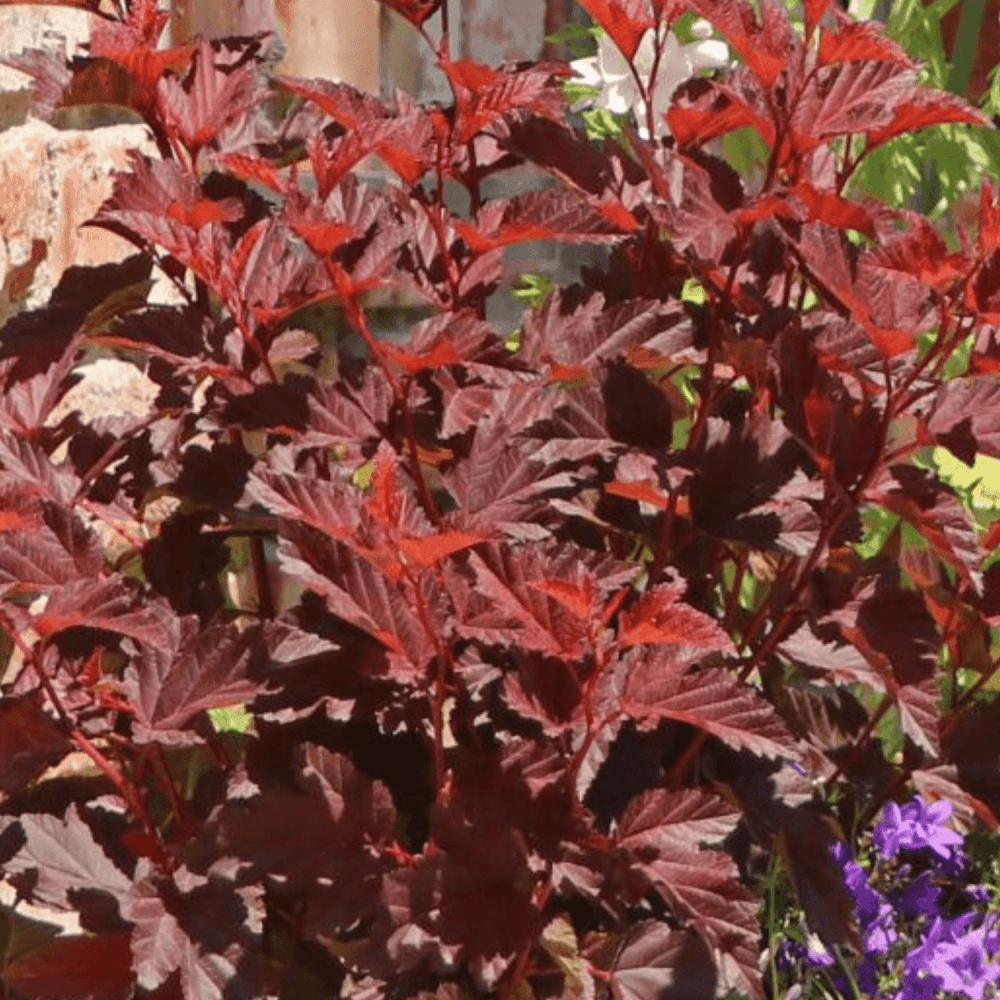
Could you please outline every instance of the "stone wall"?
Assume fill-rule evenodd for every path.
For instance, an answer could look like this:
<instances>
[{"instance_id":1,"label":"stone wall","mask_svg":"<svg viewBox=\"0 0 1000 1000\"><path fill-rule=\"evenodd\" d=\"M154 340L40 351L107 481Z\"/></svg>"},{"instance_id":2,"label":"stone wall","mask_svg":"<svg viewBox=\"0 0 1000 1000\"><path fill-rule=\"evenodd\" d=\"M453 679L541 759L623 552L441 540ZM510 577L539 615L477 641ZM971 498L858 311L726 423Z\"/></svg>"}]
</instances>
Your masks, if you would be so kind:
<instances>
[{"instance_id":1,"label":"stone wall","mask_svg":"<svg viewBox=\"0 0 1000 1000\"><path fill-rule=\"evenodd\" d=\"M0 134L0 282L7 266L27 260L34 240L44 240L47 256L36 271L36 281L27 305L40 306L70 264L90 265L117 260L136 252L130 243L108 231L94 227L81 228L81 224L92 218L112 190L112 171L127 168L126 149L137 148L152 156L157 152L145 125L120 125L90 130L60 130L33 118Z\"/></svg>"}]
</instances>

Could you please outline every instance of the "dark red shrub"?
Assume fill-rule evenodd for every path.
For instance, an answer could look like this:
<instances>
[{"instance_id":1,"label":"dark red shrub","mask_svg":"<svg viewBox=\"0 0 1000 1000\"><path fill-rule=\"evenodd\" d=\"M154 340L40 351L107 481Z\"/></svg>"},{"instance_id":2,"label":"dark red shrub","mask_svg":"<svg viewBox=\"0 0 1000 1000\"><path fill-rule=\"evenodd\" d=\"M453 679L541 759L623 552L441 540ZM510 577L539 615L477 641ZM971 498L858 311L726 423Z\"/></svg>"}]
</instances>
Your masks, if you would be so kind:
<instances>
[{"instance_id":1,"label":"dark red shrub","mask_svg":"<svg viewBox=\"0 0 1000 1000\"><path fill-rule=\"evenodd\" d=\"M67 69L34 55L37 114L74 100L127 102L151 127L163 159L134 158L95 222L133 241L139 254L119 265L69 270L46 308L12 317L0 333L0 624L8 638L0 733L3 874L24 901L77 915L82 932L53 939L24 917L12 922L2 977L8 995L33 998L568 997L763 997L757 896L748 888L752 849L782 849L811 927L830 943L858 944L849 901L824 848L912 781L925 795L951 799L961 823L998 825L998 704L987 696L1000 604L999 532L980 537L953 490L911 459L929 444L945 445L964 461L1000 453L1000 212L986 183L978 238L953 255L925 219L840 195L856 163L836 141L861 136L868 150L910 129L985 119L957 98L917 87L915 66L898 47L822 0L805 3L808 39L795 34L781 5L762 0L762 20L745 1L586 0L585 6L624 49L691 7L714 24L744 63L724 78L689 81L673 96L667 140L592 143L568 127L560 63L489 67L439 56L455 97L451 107L380 101L340 84L278 78L272 86L299 99L279 122L260 74L266 38L240 38L156 51L162 16L148 0L95 31L91 57ZM609 246L612 260L528 311L516 337L505 341L485 319L507 245L541 239ZM123 351L160 389L148 416L48 419L93 346ZM397 346L372 336L365 296L385 283L419 293L434 313ZM762 191L752 191L705 143L750 124L773 151ZM482 182L525 162L556 177L556 187L488 201ZM358 361L307 329L307 314L334 305L368 348ZM351 171L374 153L400 181L375 191ZM153 261L175 282L180 305L148 303ZM895 521L882 547L858 547L872 516ZM214 710L244 704L250 728L224 731ZM420 28L437 2L390 3ZM465 216L445 206L446 179L469 193ZM840 794L824 804L793 762ZM894 713L903 742L898 756L885 736Z\"/></svg>"}]
</instances>

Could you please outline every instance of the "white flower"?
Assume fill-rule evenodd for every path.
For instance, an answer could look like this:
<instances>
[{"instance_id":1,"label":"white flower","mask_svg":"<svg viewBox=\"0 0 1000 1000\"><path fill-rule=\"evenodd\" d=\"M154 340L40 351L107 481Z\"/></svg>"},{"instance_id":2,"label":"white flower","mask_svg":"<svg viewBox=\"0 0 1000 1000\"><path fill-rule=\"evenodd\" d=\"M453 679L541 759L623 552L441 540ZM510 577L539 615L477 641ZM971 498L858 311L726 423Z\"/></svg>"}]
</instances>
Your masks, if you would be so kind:
<instances>
[{"instance_id":1,"label":"white flower","mask_svg":"<svg viewBox=\"0 0 1000 1000\"><path fill-rule=\"evenodd\" d=\"M684 81L705 69L723 68L729 66L729 48L724 42L711 39L712 26L703 19L697 19L692 29L697 41L683 46L672 33L666 34L658 67L653 95L653 117L657 135L667 135L669 130L663 118L675 89ZM609 36L602 34L599 39L597 56L573 61L569 64L577 75L576 82L602 88L597 98L578 101L572 110L591 105L616 114L623 114L633 109L636 115L640 137L649 138L646 123L646 105L628 62ZM635 68L647 89L654 62L654 32L650 28L642 37L634 58ZM660 24L661 38L665 26Z\"/></svg>"}]
</instances>

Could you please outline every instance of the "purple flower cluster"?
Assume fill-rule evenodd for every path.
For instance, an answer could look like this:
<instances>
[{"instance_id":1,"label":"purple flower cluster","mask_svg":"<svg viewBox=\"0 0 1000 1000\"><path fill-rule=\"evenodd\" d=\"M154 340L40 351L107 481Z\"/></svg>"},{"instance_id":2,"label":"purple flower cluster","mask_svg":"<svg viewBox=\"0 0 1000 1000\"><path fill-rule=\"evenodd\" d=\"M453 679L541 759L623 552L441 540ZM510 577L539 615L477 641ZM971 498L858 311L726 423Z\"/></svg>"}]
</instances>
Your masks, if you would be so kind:
<instances>
[{"instance_id":1,"label":"purple flower cluster","mask_svg":"<svg viewBox=\"0 0 1000 1000\"><path fill-rule=\"evenodd\" d=\"M961 836L944 826L951 816L952 804L942 801L930 807L920 796L902 807L890 802L872 835L873 862L870 875L853 859L847 845L835 844L832 851L855 905L864 953L852 973L858 989L876 1000L938 1000L956 998L976 1000L1000 999L1000 913L985 908L992 895L986 886L961 884L968 869ZM797 963L803 968L823 969L841 995L856 995L846 976L836 972L837 958L814 937L808 946L796 941L784 941L775 955L777 968L788 971ZM954 905L944 905L942 884L957 889L949 903L957 899L965 910L954 916Z\"/></svg>"}]
</instances>

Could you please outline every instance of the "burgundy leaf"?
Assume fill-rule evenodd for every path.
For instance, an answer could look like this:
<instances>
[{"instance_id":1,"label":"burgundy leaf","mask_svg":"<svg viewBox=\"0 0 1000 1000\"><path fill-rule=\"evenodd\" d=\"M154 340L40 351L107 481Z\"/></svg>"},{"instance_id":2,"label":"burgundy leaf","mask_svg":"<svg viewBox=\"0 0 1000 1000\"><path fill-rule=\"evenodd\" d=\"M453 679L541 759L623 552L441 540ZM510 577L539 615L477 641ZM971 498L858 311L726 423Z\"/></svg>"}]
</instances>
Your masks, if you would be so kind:
<instances>
[{"instance_id":1,"label":"burgundy leaf","mask_svg":"<svg viewBox=\"0 0 1000 1000\"><path fill-rule=\"evenodd\" d=\"M530 891L523 891L533 881L525 856L523 836L500 822L485 823L474 812L470 815L457 808L436 806L432 814L432 835L437 850L425 854L413 865L386 875L383 891L395 930L386 943L389 957L396 969L412 968L433 941L447 954L467 959L492 958L494 962L478 965L484 988L491 989L534 929L536 914Z\"/></svg>"},{"instance_id":2,"label":"burgundy leaf","mask_svg":"<svg viewBox=\"0 0 1000 1000\"><path fill-rule=\"evenodd\" d=\"M730 746L773 758L794 754L794 744L790 733L773 707L751 689L737 682L725 669L703 669L687 675L683 672L705 654L696 647L682 645L658 656L651 651L631 659L621 703L622 712L640 721L640 728L651 728L664 718L687 723L716 737Z\"/></svg>"},{"instance_id":3,"label":"burgundy leaf","mask_svg":"<svg viewBox=\"0 0 1000 1000\"><path fill-rule=\"evenodd\" d=\"M553 78L566 74L566 68L557 63L537 63L522 67L512 67L496 70L468 58L455 62L444 62L440 65L448 77L456 96L456 119L453 138L457 144L464 144L505 116L518 112L530 112L557 120L564 103L560 89L553 82Z\"/></svg>"},{"instance_id":4,"label":"burgundy leaf","mask_svg":"<svg viewBox=\"0 0 1000 1000\"><path fill-rule=\"evenodd\" d=\"M3 520L3 544L0 548L0 582L9 588L40 586L48 587L91 578L101 572L104 562L103 552L95 537L74 514L50 502L40 500L35 490L9 486L0 497L0 516Z\"/></svg>"},{"instance_id":5,"label":"burgundy leaf","mask_svg":"<svg viewBox=\"0 0 1000 1000\"><path fill-rule=\"evenodd\" d=\"M273 473L263 470L249 477L244 495L245 500L260 505L271 514L310 526L333 538L346 538L360 527L360 499L357 490L342 482L317 480L313 477Z\"/></svg>"},{"instance_id":6,"label":"burgundy leaf","mask_svg":"<svg viewBox=\"0 0 1000 1000\"><path fill-rule=\"evenodd\" d=\"M231 253L228 238L221 224L216 223L194 228L176 210L171 217L170 206L189 208L202 200L200 186L196 175L172 161L153 161L132 150L128 152L133 172L117 176L113 194L89 224L102 226L119 235L128 235L162 247L212 287L220 287L221 272Z\"/></svg>"},{"instance_id":7,"label":"burgundy leaf","mask_svg":"<svg viewBox=\"0 0 1000 1000\"><path fill-rule=\"evenodd\" d=\"M953 819L960 833L964 834L981 823L989 829L996 830L1000 825L1000 821L988 805L967 792L958 783L959 769L952 765L939 765L931 768L915 770L912 775L916 791L928 801L945 800L954 805Z\"/></svg>"},{"instance_id":8,"label":"burgundy leaf","mask_svg":"<svg viewBox=\"0 0 1000 1000\"><path fill-rule=\"evenodd\" d=\"M465 635L489 642L499 642L557 657L573 659L581 654L591 643L590 623L596 620L609 593L632 577L633 571L616 565L609 559L583 561L573 547L547 548L537 543L517 547L487 545L469 557L468 564L475 586L456 598L462 622L459 630ZM590 612L581 617L583 596L590 591Z\"/></svg>"},{"instance_id":9,"label":"burgundy leaf","mask_svg":"<svg viewBox=\"0 0 1000 1000\"><path fill-rule=\"evenodd\" d=\"M261 668L265 656L262 637L258 629L239 630L236 626L218 624L199 631L194 618L188 618L170 621L168 635L158 644L146 645L126 671L123 688L135 710L134 738L139 742L158 741L175 744L201 741L187 729L199 712L252 700L260 685L251 678L254 670Z\"/></svg>"},{"instance_id":10,"label":"burgundy leaf","mask_svg":"<svg viewBox=\"0 0 1000 1000\"><path fill-rule=\"evenodd\" d=\"M572 192L561 192L550 189L538 192L528 192L505 201L490 201L480 213L475 226L460 222L456 223L456 228L474 252L478 253L519 242L545 240L570 243L611 243L622 240L628 232L638 228L638 224L627 213L617 212L608 206L591 203Z\"/></svg>"},{"instance_id":11,"label":"burgundy leaf","mask_svg":"<svg viewBox=\"0 0 1000 1000\"><path fill-rule=\"evenodd\" d=\"M220 1000L225 996L246 998L261 995L260 969L255 957L260 948L262 927L259 911L263 904L261 887L238 888L224 877L204 878L179 867L172 880L152 874L145 859L137 867L137 881L123 912L133 924L132 947L135 975L140 985L169 997L177 996L173 986L180 985L180 997Z\"/></svg>"},{"instance_id":12,"label":"burgundy leaf","mask_svg":"<svg viewBox=\"0 0 1000 1000\"><path fill-rule=\"evenodd\" d=\"M727 795L735 796L754 839L760 845L772 845L780 854L791 877L797 900L804 911L809 928L828 944L846 944L858 952L862 950L853 899L844 884L842 872L829 849L841 839L834 821L810 808L814 788L809 777L800 773L787 762L776 769L774 764L758 761L742 767L729 778Z\"/></svg>"},{"instance_id":13,"label":"burgundy leaf","mask_svg":"<svg viewBox=\"0 0 1000 1000\"><path fill-rule=\"evenodd\" d=\"M922 598L917 592L889 583L884 578L867 586L843 608L833 613L831 617L840 623L844 634L863 654L871 650L877 655L873 659L876 664L878 654L884 656L891 667L894 680L900 684L919 683L933 675L939 640L938 632Z\"/></svg>"},{"instance_id":14,"label":"burgundy leaf","mask_svg":"<svg viewBox=\"0 0 1000 1000\"><path fill-rule=\"evenodd\" d=\"M0 360L15 359L12 365L4 367L4 386L8 391L17 383L41 376L37 414L30 426L40 426L58 400L58 389L72 366L81 337L88 333L96 333L119 314L130 311L145 299L135 295L135 288L150 276L150 261L139 255L133 255L118 263L103 264L99 268L67 267L45 307L17 314L6 324L4 344L0 349ZM26 401L22 398L20 403L23 408Z\"/></svg>"},{"instance_id":15,"label":"burgundy leaf","mask_svg":"<svg viewBox=\"0 0 1000 1000\"><path fill-rule=\"evenodd\" d=\"M360 460L366 447L383 437L379 427L387 421L392 402L390 388L383 378L369 368L360 386L353 386L344 381L336 383L324 382L316 386L307 398L310 418L308 427L300 439L302 444L322 447L339 446L344 448L346 460Z\"/></svg>"},{"instance_id":16,"label":"burgundy leaf","mask_svg":"<svg viewBox=\"0 0 1000 1000\"><path fill-rule=\"evenodd\" d=\"M949 380L941 385L933 402L927 426L938 442L971 466L978 453L1000 458L1000 423L995 402L1000 399L1000 384L993 376L974 376Z\"/></svg>"},{"instance_id":17,"label":"burgundy leaf","mask_svg":"<svg viewBox=\"0 0 1000 1000\"><path fill-rule=\"evenodd\" d=\"M668 585L662 585L645 592L634 606L622 612L619 625L619 646L625 648L638 644L674 644L735 655L735 650L729 637L712 618L679 601L682 588Z\"/></svg>"},{"instance_id":18,"label":"burgundy leaf","mask_svg":"<svg viewBox=\"0 0 1000 1000\"><path fill-rule=\"evenodd\" d=\"M321 138L314 136L309 141L310 154L319 183L318 192L324 200L340 179L370 153L375 153L409 185L415 183L430 166L434 134L431 114L398 91L396 108L388 107L346 85L323 81L301 81L284 77L278 80L281 86L313 101L346 129L346 134L329 148Z\"/></svg>"},{"instance_id":19,"label":"burgundy leaf","mask_svg":"<svg viewBox=\"0 0 1000 1000\"><path fill-rule=\"evenodd\" d=\"M49 122L73 78L73 73L67 65L63 52L52 48L27 48L17 52L11 52L5 55L2 63L28 76L31 81L31 103L30 108L32 115L40 120Z\"/></svg>"},{"instance_id":20,"label":"burgundy leaf","mask_svg":"<svg viewBox=\"0 0 1000 1000\"><path fill-rule=\"evenodd\" d=\"M892 235L879 246L872 249L865 259L870 266L892 270L894 279L898 280L896 271L918 280L925 285L942 292L958 278L968 274L973 263L963 253L951 253L945 241L927 219L916 213L910 213L907 217L910 224L909 231Z\"/></svg>"},{"instance_id":21,"label":"burgundy leaf","mask_svg":"<svg viewBox=\"0 0 1000 1000\"><path fill-rule=\"evenodd\" d=\"M701 939L691 931L675 930L667 924L654 921L643 921L630 930L626 944L616 956L611 983L611 993L615 1000L647 1000L651 997L675 995L689 997L693 1000L712 1000L715 996L715 975L711 965L711 956Z\"/></svg>"},{"instance_id":22,"label":"burgundy leaf","mask_svg":"<svg viewBox=\"0 0 1000 1000\"><path fill-rule=\"evenodd\" d=\"M807 677L810 670L836 684L866 683L877 686L881 683L876 672L854 646L838 641L833 637L822 639L804 625L781 644L780 650L800 666L807 668Z\"/></svg>"},{"instance_id":23,"label":"burgundy leaf","mask_svg":"<svg viewBox=\"0 0 1000 1000\"><path fill-rule=\"evenodd\" d=\"M759 933L756 895L741 887L736 865L725 853L700 847L703 841L720 839L735 826L737 814L723 799L694 790L672 793L656 790L643 794L630 805L620 822L615 842L629 853L638 867L679 918L687 920L709 950L715 967L719 989L738 989L763 1000L764 994L757 964Z\"/></svg>"},{"instance_id":24,"label":"burgundy leaf","mask_svg":"<svg viewBox=\"0 0 1000 1000\"><path fill-rule=\"evenodd\" d=\"M872 130L888 126L893 118L895 108L912 92L917 70L883 61L865 62L858 60L825 67L812 76L792 117L791 126L796 133L796 148L805 151L832 138L857 131L856 123L863 120Z\"/></svg>"},{"instance_id":25,"label":"burgundy leaf","mask_svg":"<svg viewBox=\"0 0 1000 1000\"><path fill-rule=\"evenodd\" d=\"M437 655L437 649L417 614L394 583L381 569L399 565L395 555L385 551L383 559L370 560L361 557L342 545L318 541L314 542L298 537L295 543L303 558L291 554L292 548L283 546L280 551L280 560L286 572L323 597L330 612L347 623L369 634L386 648L393 675L402 683L411 683L421 676L427 663ZM440 598L427 580L419 585L432 608L440 605Z\"/></svg>"},{"instance_id":26,"label":"burgundy leaf","mask_svg":"<svg viewBox=\"0 0 1000 1000\"><path fill-rule=\"evenodd\" d=\"M878 62L893 63L908 68L916 68L914 62L898 44L881 33L874 22L858 22L851 19L837 17L838 31L823 30L820 35L819 57L822 63L829 64L840 62ZM822 3L824 9L829 5Z\"/></svg>"},{"instance_id":27,"label":"burgundy leaf","mask_svg":"<svg viewBox=\"0 0 1000 1000\"><path fill-rule=\"evenodd\" d=\"M691 509L695 522L711 534L748 541L756 547L790 551L798 555L807 555L818 536L819 522L811 501L818 503L823 496L820 484L810 481L801 470L804 460L802 449L784 424L761 415L750 418L740 429L710 419L708 445L704 453L702 470L691 485Z\"/></svg>"},{"instance_id":28,"label":"burgundy leaf","mask_svg":"<svg viewBox=\"0 0 1000 1000\"><path fill-rule=\"evenodd\" d=\"M109 631L132 638L146 647L162 648L170 642L169 618L161 607L142 599L143 595L123 577L114 577L103 580L74 580L54 590L42 613L34 618L33 624L40 637L47 638L72 628L82 627Z\"/></svg>"},{"instance_id":29,"label":"burgundy leaf","mask_svg":"<svg viewBox=\"0 0 1000 1000\"><path fill-rule=\"evenodd\" d=\"M894 466L889 470L898 484L897 488L888 490L872 489L872 498L910 524L927 543L933 553L978 590L982 589L981 553L974 525L969 516L952 492L938 482L928 473L923 474L911 466Z\"/></svg>"},{"instance_id":30,"label":"burgundy leaf","mask_svg":"<svg viewBox=\"0 0 1000 1000\"><path fill-rule=\"evenodd\" d=\"M212 822L220 852L248 861L259 876L269 873L281 875L300 885L321 876L348 879L356 891L377 878L380 867L375 854L390 845L396 814L387 787L362 776L346 758L307 744L301 754L301 791L267 792L246 803L233 802L223 806Z\"/></svg>"},{"instance_id":31,"label":"burgundy leaf","mask_svg":"<svg viewBox=\"0 0 1000 1000\"><path fill-rule=\"evenodd\" d=\"M132 882L110 859L80 815L76 805L71 803L63 819L53 815L28 814L10 822L19 824L24 836L24 844L12 858L4 863L6 871L17 876L29 900L63 911L72 910L74 893L80 890L93 890L122 900L130 891Z\"/></svg>"},{"instance_id":32,"label":"burgundy leaf","mask_svg":"<svg viewBox=\"0 0 1000 1000\"><path fill-rule=\"evenodd\" d=\"M900 721L903 734L908 737L931 758L937 758L940 753L941 714L938 705L940 698L937 680L933 678L928 678L922 682L899 686L896 704L900 713Z\"/></svg>"},{"instance_id":33,"label":"burgundy leaf","mask_svg":"<svg viewBox=\"0 0 1000 1000\"><path fill-rule=\"evenodd\" d=\"M520 355L528 364L535 364L549 357L561 363L592 369L598 361L625 354L629 348L641 346L671 354L691 346L693 337L689 319L683 311L656 301L631 300L620 305L608 304L600 292L574 292L556 291L546 300L545 304L526 318Z\"/></svg>"},{"instance_id":34,"label":"burgundy leaf","mask_svg":"<svg viewBox=\"0 0 1000 1000\"><path fill-rule=\"evenodd\" d=\"M444 482L459 508L452 518L458 523L474 529L498 528L508 535L522 539L547 537L548 532L538 521L546 507L545 497L573 489L574 481L569 473L551 473L540 477L539 472L547 463L532 459L539 449L537 443L513 439L504 423L484 426L476 435L470 454L446 473Z\"/></svg>"},{"instance_id":35,"label":"burgundy leaf","mask_svg":"<svg viewBox=\"0 0 1000 1000\"><path fill-rule=\"evenodd\" d=\"M216 64L211 44L205 39L201 39L194 56L192 71L183 82L174 77L165 78L158 94L162 114L183 141L193 158L231 122L266 97L266 91L252 89L254 67L249 63L239 68L229 67L223 68Z\"/></svg>"},{"instance_id":36,"label":"burgundy leaf","mask_svg":"<svg viewBox=\"0 0 1000 1000\"><path fill-rule=\"evenodd\" d=\"M0 787L6 795L14 794L35 777L47 766L56 763L70 750L71 742L43 710L38 697L29 695L21 698L0 698Z\"/></svg>"},{"instance_id":37,"label":"burgundy leaf","mask_svg":"<svg viewBox=\"0 0 1000 1000\"><path fill-rule=\"evenodd\" d=\"M1000 701L994 699L988 703L972 703L967 705L947 728L942 737L943 758L954 763L957 769L959 783L963 791L986 805L994 818L986 817L987 823L996 830L996 818L1000 816L1000 781L995 764L1000 747L1000 726Z\"/></svg>"},{"instance_id":38,"label":"burgundy leaf","mask_svg":"<svg viewBox=\"0 0 1000 1000\"><path fill-rule=\"evenodd\" d=\"M31 951L7 964L0 975L6 987L19 995L31 997L35 1000L124 1000L131 995L134 988L131 951L127 932L100 936L61 936L41 948Z\"/></svg>"},{"instance_id":39,"label":"burgundy leaf","mask_svg":"<svg viewBox=\"0 0 1000 1000\"><path fill-rule=\"evenodd\" d=\"M138 881L124 907L124 914L134 925L131 944L136 981L142 989L151 990L157 988L179 967L190 944L174 915L167 910L153 882L148 877Z\"/></svg>"},{"instance_id":40,"label":"burgundy leaf","mask_svg":"<svg viewBox=\"0 0 1000 1000\"><path fill-rule=\"evenodd\" d=\"M219 153L214 158L214 162L234 174L267 187L277 194L288 194L288 188L286 181L279 171L269 161L237 153Z\"/></svg>"},{"instance_id":41,"label":"burgundy leaf","mask_svg":"<svg viewBox=\"0 0 1000 1000\"><path fill-rule=\"evenodd\" d=\"M761 5L762 23L758 23L753 6L745 0L731 3L720 0L696 0L691 6L717 27L727 41L765 87L770 89L775 85L780 73L790 65L797 65L802 56L802 41L792 29L787 11L779 4L765 0Z\"/></svg>"},{"instance_id":42,"label":"burgundy leaf","mask_svg":"<svg viewBox=\"0 0 1000 1000\"><path fill-rule=\"evenodd\" d=\"M866 131L868 148L872 149L891 138L906 132L912 132L934 125L953 122L989 126L991 121L987 117L967 103L963 98L946 92L920 89L914 85L904 98L893 101L893 118L889 123Z\"/></svg>"}]
</instances>

